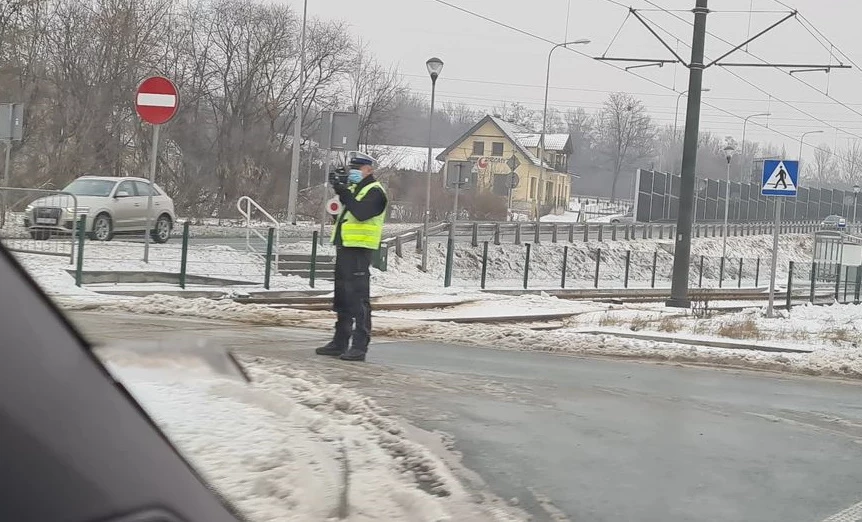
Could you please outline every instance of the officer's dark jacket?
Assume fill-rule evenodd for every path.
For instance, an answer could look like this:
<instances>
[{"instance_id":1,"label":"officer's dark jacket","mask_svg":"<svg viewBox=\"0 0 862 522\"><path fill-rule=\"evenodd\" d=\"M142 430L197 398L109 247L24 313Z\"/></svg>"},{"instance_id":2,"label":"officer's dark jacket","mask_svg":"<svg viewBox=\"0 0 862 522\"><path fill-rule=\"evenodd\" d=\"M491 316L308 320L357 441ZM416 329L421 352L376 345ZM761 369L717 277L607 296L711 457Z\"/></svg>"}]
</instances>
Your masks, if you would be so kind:
<instances>
[{"instance_id":1,"label":"officer's dark jacket","mask_svg":"<svg viewBox=\"0 0 862 522\"><path fill-rule=\"evenodd\" d=\"M356 200L354 194L358 193L366 186L376 181L373 175L369 175L357 184L353 193L349 192L345 192L338 197L348 212L350 212L358 221L365 221L380 214L385 211L387 203L387 198L383 190L375 187L370 190L360 202ZM341 232L342 220L337 221L334 242L336 246L342 246L342 237Z\"/></svg>"}]
</instances>

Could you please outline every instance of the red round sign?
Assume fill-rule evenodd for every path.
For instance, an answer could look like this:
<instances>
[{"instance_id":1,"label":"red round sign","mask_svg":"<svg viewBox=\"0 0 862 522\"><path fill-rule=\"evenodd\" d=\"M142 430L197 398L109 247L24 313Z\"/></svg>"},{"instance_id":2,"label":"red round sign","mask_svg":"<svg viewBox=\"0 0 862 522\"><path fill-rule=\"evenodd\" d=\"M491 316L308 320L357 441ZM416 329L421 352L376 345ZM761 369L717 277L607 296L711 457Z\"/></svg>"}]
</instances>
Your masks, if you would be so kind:
<instances>
[{"instance_id":1,"label":"red round sign","mask_svg":"<svg viewBox=\"0 0 862 522\"><path fill-rule=\"evenodd\" d=\"M477 164L479 168L483 169L487 168L488 164L488 162L487 158L483 157L482 157L478 159Z\"/></svg>"},{"instance_id":2,"label":"red round sign","mask_svg":"<svg viewBox=\"0 0 862 522\"><path fill-rule=\"evenodd\" d=\"M135 108L141 119L153 125L160 125L166 123L172 119L177 111L179 103L179 96L176 87L169 79L157 76L148 78L141 83L136 93Z\"/></svg>"},{"instance_id":3,"label":"red round sign","mask_svg":"<svg viewBox=\"0 0 862 522\"><path fill-rule=\"evenodd\" d=\"M342 205L338 197L334 197L327 202L326 206L326 210L329 214L334 215L338 215L342 209Z\"/></svg>"}]
</instances>

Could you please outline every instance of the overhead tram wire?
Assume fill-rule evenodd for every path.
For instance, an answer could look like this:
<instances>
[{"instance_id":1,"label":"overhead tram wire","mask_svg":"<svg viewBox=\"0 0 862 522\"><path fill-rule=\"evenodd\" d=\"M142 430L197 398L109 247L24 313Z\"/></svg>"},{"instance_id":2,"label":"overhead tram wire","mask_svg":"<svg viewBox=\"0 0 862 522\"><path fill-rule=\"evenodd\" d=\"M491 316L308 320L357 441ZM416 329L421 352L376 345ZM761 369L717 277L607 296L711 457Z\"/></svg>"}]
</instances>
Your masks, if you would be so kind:
<instances>
[{"instance_id":1,"label":"overhead tram wire","mask_svg":"<svg viewBox=\"0 0 862 522\"><path fill-rule=\"evenodd\" d=\"M862 135L856 134L833 124L810 113L801 109L789 102L777 97L766 91L740 75L729 69L723 69L729 74L769 97L786 106L826 126L827 128L842 132L859 139L862 139ZM643 17L664 33L674 38L678 38L674 34L653 21ZM836 103L861 116L862 112L857 111L849 106L845 103L826 95ZM820 94L825 94L807 83L792 75L789 75L793 78L810 87ZM707 31L707 33L729 45L736 45L724 39ZM769 63L761 58L747 51L742 51L764 63ZM692 23L678 16L674 15L673 16L691 25ZM841 158L836 152L832 152L832 155ZM656 5L650 0L644 0L652 5ZM685 46L690 48L689 45L682 42ZM827 151L814 147L816 150ZM703 105L708 105L705 101ZM611 2L613 0L604 0Z\"/></svg>"},{"instance_id":2,"label":"overhead tram wire","mask_svg":"<svg viewBox=\"0 0 862 522\"><path fill-rule=\"evenodd\" d=\"M544 85L534 84L528 84L464 78L447 77L447 81L451 81L515 87L520 87L544 89ZM552 86L548 87L553 90L592 92L610 94L618 91L611 89L597 89L576 87L556 86ZM744 102L763 102L763 98L751 98L720 96L709 96L714 100L720 100ZM677 90L670 93L655 93L627 91L630 94L638 96L650 96L674 98L678 95ZM830 101L792 100L786 100L790 103L797 104L830 105L835 105L835 103ZM428 75L424 75L405 73L399 73L400 76L421 79L426 79ZM862 107L862 103L852 103L848 104Z\"/></svg>"},{"instance_id":3,"label":"overhead tram wire","mask_svg":"<svg viewBox=\"0 0 862 522\"><path fill-rule=\"evenodd\" d=\"M737 73L729 69L722 68L722 70L733 76L743 82L767 96L808 117L825 125L831 129L840 130L844 130L808 112L803 110L791 103L775 96L760 87ZM674 34L652 20L642 17L651 23L658 29L668 35L677 38ZM862 113L837 100L834 101L862 117ZM807 86L811 87L819 93L824 94L806 82L792 75L789 75L793 78ZM765 63L769 63L750 52L742 51ZM848 132L847 133L862 140L862 136ZM731 45L733 44L719 37L715 37ZM644 0L651 3L651 0Z\"/></svg>"},{"instance_id":4,"label":"overhead tram wire","mask_svg":"<svg viewBox=\"0 0 862 522\"><path fill-rule=\"evenodd\" d=\"M445 0L430 0L449 7L499 26L529 37L553 45L557 45L554 41L531 32L513 26L454 4ZM608 62L600 62L605 65L627 74L634 76L663 89L680 94L676 90L657 81ZM752 124L797 142L798 138L771 128L752 120ZM706 102L701 103L707 106L743 121L744 117L722 108ZM581 51L571 47L562 47L566 50L592 60L591 56ZM837 153L812 145L813 149L841 158ZM827 126L853 136L855 135L828 124ZM663 11L668 11L657 6ZM605 0L615 2L614 0Z\"/></svg>"},{"instance_id":5,"label":"overhead tram wire","mask_svg":"<svg viewBox=\"0 0 862 522\"><path fill-rule=\"evenodd\" d=\"M780 71L792 78L796 81L805 85L820 94L828 98L838 105L862 117L862 113L854 109L848 104L837 99L787 71ZM643 0L647 3L656 7L660 10L689 25L693 25L692 22L680 16L675 14L671 11L660 7L651 0ZM770 95L746 79L726 68L722 69L751 86L768 95ZM848 56L818 31L824 39L832 45L834 49L838 49L841 54L859 71L859 66L854 63ZM744 49L738 50L765 64L770 63L759 56ZM735 46L735 44L707 30L707 34L729 45ZM667 34L677 38L672 33L650 20L653 24ZM789 103L773 97L781 103L788 104L791 108L797 109L793 105L789 105ZM829 49L830 55L834 58L840 61L839 57L835 56L831 49ZM798 18L805 17L796 11L797 22L801 23ZM609 2L616 3L614 0L604 0ZM775 0L782 5L785 5L781 1Z\"/></svg>"}]
</instances>

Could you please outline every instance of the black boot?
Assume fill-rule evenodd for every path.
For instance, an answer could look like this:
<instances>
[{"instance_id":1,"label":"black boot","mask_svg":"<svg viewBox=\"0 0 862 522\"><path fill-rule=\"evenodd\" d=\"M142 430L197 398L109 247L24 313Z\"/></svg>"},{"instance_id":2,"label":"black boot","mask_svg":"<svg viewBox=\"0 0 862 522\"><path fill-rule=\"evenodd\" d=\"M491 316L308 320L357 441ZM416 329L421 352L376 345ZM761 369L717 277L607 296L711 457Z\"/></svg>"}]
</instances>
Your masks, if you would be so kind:
<instances>
[{"instance_id":1,"label":"black boot","mask_svg":"<svg viewBox=\"0 0 862 522\"><path fill-rule=\"evenodd\" d=\"M315 350L316 354L327 356L339 356L346 352L350 341L351 333L353 326L353 319L348 313L339 312L337 316L337 321L335 325L335 333L333 339L326 345Z\"/></svg>"},{"instance_id":2,"label":"black boot","mask_svg":"<svg viewBox=\"0 0 862 522\"><path fill-rule=\"evenodd\" d=\"M336 344L333 340L324 346L316 349L315 353L319 355L336 357L340 356L345 353L345 346Z\"/></svg>"},{"instance_id":3,"label":"black boot","mask_svg":"<svg viewBox=\"0 0 862 522\"><path fill-rule=\"evenodd\" d=\"M346 361L362 362L365 361L366 355L366 351L353 348L351 348L339 356L340 359Z\"/></svg>"}]
</instances>

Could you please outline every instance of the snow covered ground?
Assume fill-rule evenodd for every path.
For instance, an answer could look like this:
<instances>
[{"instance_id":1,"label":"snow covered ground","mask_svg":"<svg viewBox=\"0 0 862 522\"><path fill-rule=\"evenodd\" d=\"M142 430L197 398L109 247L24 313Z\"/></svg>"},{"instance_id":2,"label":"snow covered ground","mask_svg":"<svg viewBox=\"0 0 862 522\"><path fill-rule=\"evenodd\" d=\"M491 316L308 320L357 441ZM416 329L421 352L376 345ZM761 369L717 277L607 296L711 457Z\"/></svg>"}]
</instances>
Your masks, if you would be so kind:
<instances>
[{"instance_id":1,"label":"snow covered ground","mask_svg":"<svg viewBox=\"0 0 862 522\"><path fill-rule=\"evenodd\" d=\"M487 496L480 505L465 491L441 458L408 438L403 427L375 403L348 390L269 359L245 357L241 362L251 373L252 384L177 367L169 361L131 356L123 350L111 349L101 352L109 367L202 475L251 521L378 520L430 521L451 520L523 520L523 515Z\"/></svg>"}]
</instances>

